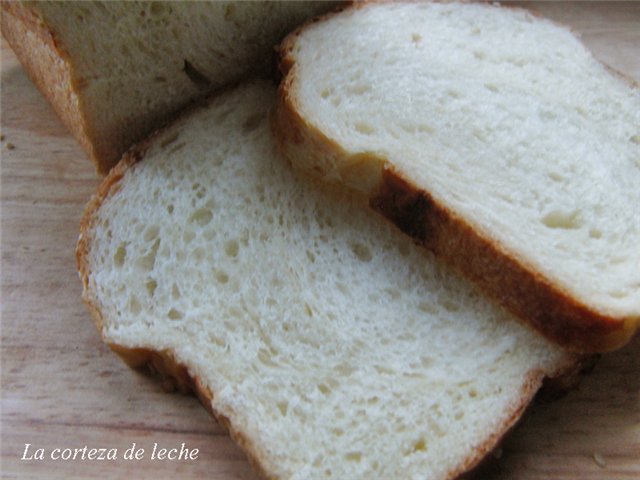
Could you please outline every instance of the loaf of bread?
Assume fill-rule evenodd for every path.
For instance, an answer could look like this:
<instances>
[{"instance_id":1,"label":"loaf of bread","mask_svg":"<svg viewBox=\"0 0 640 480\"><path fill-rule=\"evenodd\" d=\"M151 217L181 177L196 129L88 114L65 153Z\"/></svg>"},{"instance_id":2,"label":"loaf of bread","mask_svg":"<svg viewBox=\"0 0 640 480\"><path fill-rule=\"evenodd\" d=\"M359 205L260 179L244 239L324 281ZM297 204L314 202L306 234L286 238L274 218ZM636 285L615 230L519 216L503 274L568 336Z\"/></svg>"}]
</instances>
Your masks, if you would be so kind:
<instances>
[{"instance_id":1,"label":"loaf of bread","mask_svg":"<svg viewBox=\"0 0 640 480\"><path fill-rule=\"evenodd\" d=\"M296 167L362 192L372 206L421 243L459 269L509 309L561 345L580 351L602 351L619 347L633 335L640 322L640 90L599 63L570 31L523 10L487 4L395 2L358 5L303 27L289 36L281 46L281 66L284 76L275 126L283 152Z\"/></svg>"},{"instance_id":2,"label":"loaf of bread","mask_svg":"<svg viewBox=\"0 0 640 480\"><path fill-rule=\"evenodd\" d=\"M577 360L491 303L466 282L346 192L298 178L279 156L266 117L277 96L274 86L254 82L222 94L194 109L128 153L106 178L85 212L78 248L78 263L86 299L105 341L134 366L148 364L196 390L206 407L224 424L266 478L308 479L449 478L474 466L517 420L546 375L555 376L573 367Z\"/></svg>"},{"instance_id":3,"label":"loaf of bread","mask_svg":"<svg viewBox=\"0 0 640 480\"><path fill-rule=\"evenodd\" d=\"M30 2L2 2L1 30L33 80L86 151L100 173L107 173L131 144L150 132L191 100L206 92L251 75L270 69L274 45L296 24L310 16L333 6L333 2L280 1L256 2L176 2L166 1Z\"/></svg>"}]
</instances>

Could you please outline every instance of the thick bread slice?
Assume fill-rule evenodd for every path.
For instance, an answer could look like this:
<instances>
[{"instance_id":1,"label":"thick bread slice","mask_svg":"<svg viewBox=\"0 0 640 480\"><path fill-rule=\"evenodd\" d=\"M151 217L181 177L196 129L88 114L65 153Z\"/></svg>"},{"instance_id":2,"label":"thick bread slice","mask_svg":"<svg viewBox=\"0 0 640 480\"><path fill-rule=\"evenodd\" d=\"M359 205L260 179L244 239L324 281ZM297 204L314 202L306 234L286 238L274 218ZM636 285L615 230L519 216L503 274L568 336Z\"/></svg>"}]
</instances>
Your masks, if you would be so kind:
<instances>
[{"instance_id":1,"label":"thick bread slice","mask_svg":"<svg viewBox=\"0 0 640 480\"><path fill-rule=\"evenodd\" d=\"M578 351L601 351L619 347L633 335L640 322L640 90L611 73L595 59L569 31L524 10L480 4L397 2L360 5L306 26L291 34L281 46L281 64L284 75L275 126L284 152L297 167L364 192L372 206L420 242L465 273L499 301L555 341Z\"/></svg>"},{"instance_id":2,"label":"thick bread slice","mask_svg":"<svg viewBox=\"0 0 640 480\"><path fill-rule=\"evenodd\" d=\"M106 342L132 365L148 364L196 390L205 405L224 423L265 477L300 479L417 478L448 479L472 467L493 447L507 429L514 424L546 375L556 375L574 366L576 359L515 320L395 229L341 189L331 192L297 178L277 154L266 116L277 96L273 87L257 82L226 93L195 109L129 153L109 174L86 210L77 252L85 299Z\"/></svg>"},{"instance_id":3,"label":"thick bread slice","mask_svg":"<svg viewBox=\"0 0 640 480\"><path fill-rule=\"evenodd\" d=\"M299 22L332 6L333 2L167 2L161 1L77 2L2 2L1 21L2 32L31 77L93 161L99 173L107 173L131 144L146 135L178 109L201 94L269 68L274 45Z\"/></svg>"}]
</instances>

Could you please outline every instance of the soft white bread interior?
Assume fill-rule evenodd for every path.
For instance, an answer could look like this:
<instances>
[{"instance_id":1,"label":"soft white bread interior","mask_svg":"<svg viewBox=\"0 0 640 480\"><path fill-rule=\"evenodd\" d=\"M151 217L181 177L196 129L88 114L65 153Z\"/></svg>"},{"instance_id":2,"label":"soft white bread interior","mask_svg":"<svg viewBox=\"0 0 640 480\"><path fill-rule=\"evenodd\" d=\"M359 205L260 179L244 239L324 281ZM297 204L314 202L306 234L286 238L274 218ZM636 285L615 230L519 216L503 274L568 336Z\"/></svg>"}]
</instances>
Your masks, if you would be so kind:
<instances>
[{"instance_id":1,"label":"soft white bread interior","mask_svg":"<svg viewBox=\"0 0 640 480\"><path fill-rule=\"evenodd\" d=\"M341 189L326 191L294 174L280 158L266 118L276 98L274 86L256 82L225 93L196 108L129 153L112 171L86 210L77 252L85 298L107 343L130 360L141 352L155 351L169 372L187 371L206 406L223 421L265 477L293 479L451 478L476 464L518 418L546 375L555 375L574 365L575 359L497 307L458 276Z\"/></svg>"},{"instance_id":2,"label":"soft white bread interior","mask_svg":"<svg viewBox=\"0 0 640 480\"><path fill-rule=\"evenodd\" d=\"M303 20L332 6L334 2L266 1L253 2L211 1L180 2L164 1L100 1L96 2L2 2L2 31L31 76L95 163L99 172L107 173L131 144L147 134L178 109L203 93L270 68L274 46L292 28Z\"/></svg>"},{"instance_id":3,"label":"soft white bread interior","mask_svg":"<svg viewBox=\"0 0 640 480\"><path fill-rule=\"evenodd\" d=\"M284 152L295 166L362 191L371 199L371 204L413 236L467 274L506 305L555 340L577 350L606 350L625 344L640 323L640 90L598 63L570 31L526 11L487 4L396 2L360 5L309 24L289 36L281 46L284 77L276 126Z\"/></svg>"}]
</instances>

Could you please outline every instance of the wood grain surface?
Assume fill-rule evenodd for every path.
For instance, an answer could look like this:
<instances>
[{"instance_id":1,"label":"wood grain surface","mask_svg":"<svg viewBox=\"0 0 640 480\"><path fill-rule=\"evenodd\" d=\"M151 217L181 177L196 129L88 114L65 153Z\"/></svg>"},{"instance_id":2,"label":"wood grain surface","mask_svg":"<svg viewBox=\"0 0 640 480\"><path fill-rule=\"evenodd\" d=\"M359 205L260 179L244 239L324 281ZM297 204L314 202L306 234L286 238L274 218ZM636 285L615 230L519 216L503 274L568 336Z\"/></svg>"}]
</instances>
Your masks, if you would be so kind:
<instances>
[{"instance_id":1,"label":"wood grain surface","mask_svg":"<svg viewBox=\"0 0 640 480\"><path fill-rule=\"evenodd\" d=\"M26 76L3 39L1 53L1 326L1 422L0 471L3 478L170 478L255 479L244 456L192 396L166 394L159 383L126 367L102 342L81 300L81 287L75 268L74 252L81 212L99 182L88 160ZM504 444L498 462L481 474L484 479L640 479L640 336L623 349L603 356L593 371L583 377L580 386L559 400L535 403L521 424ZM544 15L572 26L600 59L634 79L640 80L640 3L529 3ZM54 448L81 448L86 445L90 448L118 448L118 460L52 460L48 457ZM197 460L150 460L154 442L161 447L199 449ZM134 443L146 451L144 460L123 460L122 453ZM40 447L46 450L45 460L21 460L26 444L31 444L28 456Z\"/></svg>"}]
</instances>

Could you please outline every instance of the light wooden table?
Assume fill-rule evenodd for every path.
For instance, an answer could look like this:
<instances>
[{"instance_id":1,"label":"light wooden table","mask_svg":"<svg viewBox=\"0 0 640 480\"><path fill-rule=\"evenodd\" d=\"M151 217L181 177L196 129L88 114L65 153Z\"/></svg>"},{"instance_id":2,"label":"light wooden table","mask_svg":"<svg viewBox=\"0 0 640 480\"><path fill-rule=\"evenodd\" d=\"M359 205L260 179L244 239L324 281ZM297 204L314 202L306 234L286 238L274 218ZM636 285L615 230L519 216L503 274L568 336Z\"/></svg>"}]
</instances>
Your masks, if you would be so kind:
<instances>
[{"instance_id":1,"label":"light wooden table","mask_svg":"<svg viewBox=\"0 0 640 480\"><path fill-rule=\"evenodd\" d=\"M1 139L2 317L1 330L1 470L3 478L175 478L254 479L242 453L191 396L165 394L159 384L125 367L102 343L80 299L81 287L75 269L74 251L82 209L99 182L88 160L32 85L3 40L2 46ZM604 356L591 374L584 377L579 388L553 403L536 403L514 434L506 441L498 466L483 478L494 479L640 479L640 337L624 349ZM533 6L546 15L574 26L598 57L628 75L640 80L640 3L606 4L537 4ZM156 441L161 446L199 448L197 461L151 461L147 452L146 460L86 461L21 460L26 444L31 444L29 455L44 447L48 455L55 448L117 448L121 455L133 442L149 451Z\"/></svg>"}]
</instances>

